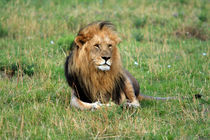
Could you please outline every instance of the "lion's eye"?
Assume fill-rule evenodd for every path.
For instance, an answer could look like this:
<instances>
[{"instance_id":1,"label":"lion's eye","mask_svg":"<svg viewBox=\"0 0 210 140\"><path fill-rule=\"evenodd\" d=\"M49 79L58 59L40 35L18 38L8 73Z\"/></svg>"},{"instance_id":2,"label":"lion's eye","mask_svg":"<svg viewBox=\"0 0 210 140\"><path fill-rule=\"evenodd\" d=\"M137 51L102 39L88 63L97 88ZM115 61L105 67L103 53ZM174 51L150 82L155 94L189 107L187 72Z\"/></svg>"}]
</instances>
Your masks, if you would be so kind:
<instances>
[{"instance_id":1,"label":"lion's eye","mask_svg":"<svg viewBox=\"0 0 210 140\"><path fill-rule=\"evenodd\" d=\"M97 48L100 48L100 45L98 44L93 45Z\"/></svg>"},{"instance_id":2,"label":"lion's eye","mask_svg":"<svg viewBox=\"0 0 210 140\"><path fill-rule=\"evenodd\" d=\"M107 47L112 48L112 45L110 44L107 45L109 46Z\"/></svg>"}]
</instances>

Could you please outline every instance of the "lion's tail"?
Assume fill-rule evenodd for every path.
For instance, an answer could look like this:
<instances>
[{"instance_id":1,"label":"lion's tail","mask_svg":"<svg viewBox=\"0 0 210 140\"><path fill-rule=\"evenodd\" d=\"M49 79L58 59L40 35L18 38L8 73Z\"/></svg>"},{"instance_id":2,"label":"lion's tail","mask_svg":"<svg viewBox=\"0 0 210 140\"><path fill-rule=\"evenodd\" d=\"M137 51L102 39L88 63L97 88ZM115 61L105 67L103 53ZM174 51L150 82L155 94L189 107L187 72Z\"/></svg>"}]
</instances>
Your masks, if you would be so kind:
<instances>
[{"instance_id":1,"label":"lion's tail","mask_svg":"<svg viewBox=\"0 0 210 140\"><path fill-rule=\"evenodd\" d=\"M201 99L202 97L202 95L200 94L196 94L192 97L180 97L182 98L176 97L157 97L149 96L141 94L140 93L137 97L137 98L139 101L144 100L172 100L187 99L193 98L197 99Z\"/></svg>"},{"instance_id":2,"label":"lion's tail","mask_svg":"<svg viewBox=\"0 0 210 140\"><path fill-rule=\"evenodd\" d=\"M179 98L175 97L157 97L149 96L141 94L139 94L137 98L138 98L139 101L144 100L175 100Z\"/></svg>"}]
</instances>

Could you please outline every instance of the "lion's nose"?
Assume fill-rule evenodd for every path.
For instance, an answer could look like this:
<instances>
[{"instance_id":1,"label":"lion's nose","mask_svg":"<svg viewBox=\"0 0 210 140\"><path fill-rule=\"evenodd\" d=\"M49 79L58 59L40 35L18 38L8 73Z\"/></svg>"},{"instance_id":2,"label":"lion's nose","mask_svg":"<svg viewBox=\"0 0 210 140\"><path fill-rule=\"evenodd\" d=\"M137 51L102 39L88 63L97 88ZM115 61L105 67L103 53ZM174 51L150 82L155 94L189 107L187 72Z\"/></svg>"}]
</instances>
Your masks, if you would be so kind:
<instances>
[{"instance_id":1,"label":"lion's nose","mask_svg":"<svg viewBox=\"0 0 210 140\"><path fill-rule=\"evenodd\" d=\"M108 57L105 56L101 58L104 59L106 61L110 59L112 57Z\"/></svg>"}]
</instances>

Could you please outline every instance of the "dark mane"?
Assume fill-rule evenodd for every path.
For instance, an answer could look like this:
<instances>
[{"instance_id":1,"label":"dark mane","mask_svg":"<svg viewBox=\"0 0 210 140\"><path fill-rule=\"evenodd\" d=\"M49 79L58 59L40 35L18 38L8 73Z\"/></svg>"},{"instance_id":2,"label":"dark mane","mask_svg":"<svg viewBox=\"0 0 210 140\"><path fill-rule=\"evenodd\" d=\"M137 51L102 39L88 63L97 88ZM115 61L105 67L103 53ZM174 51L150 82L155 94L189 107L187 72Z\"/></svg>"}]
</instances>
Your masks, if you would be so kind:
<instances>
[{"instance_id":1,"label":"dark mane","mask_svg":"<svg viewBox=\"0 0 210 140\"><path fill-rule=\"evenodd\" d=\"M116 30L113 28L115 28L113 24L111 22L107 21L103 21L99 23L99 29L102 30L104 26L105 27L108 27L114 30Z\"/></svg>"},{"instance_id":2,"label":"dark mane","mask_svg":"<svg viewBox=\"0 0 210 140\"><path fill-rule=\"evenodd\" d=\"M95 21L97 22L93 22L81 28L80 29L78 33L79 36L81 32L85 29L93 25L99 24L98 25L100 30L101 30L105 27L107 27L114 31L116 31L115 27L114 23L113 25L110 21Z\"/></svg>"}]
</instances>

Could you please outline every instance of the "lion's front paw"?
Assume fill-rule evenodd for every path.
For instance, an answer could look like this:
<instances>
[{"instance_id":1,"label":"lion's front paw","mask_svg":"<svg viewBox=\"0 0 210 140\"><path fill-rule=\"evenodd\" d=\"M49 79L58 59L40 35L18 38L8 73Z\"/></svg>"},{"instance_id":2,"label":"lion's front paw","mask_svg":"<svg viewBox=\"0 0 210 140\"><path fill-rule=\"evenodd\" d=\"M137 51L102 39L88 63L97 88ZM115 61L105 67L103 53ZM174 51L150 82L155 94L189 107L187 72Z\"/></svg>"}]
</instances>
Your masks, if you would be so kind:
<instances>
[{"instance_id":1,"label":"lion's front paw","mask_svg":"<svg viewBox=\"0 0 210 140\"><path fill-rule=\"evenodd\" d=\"M92 103L92 105L91 110L95 110L100 108L102 105L100 102L94 102L96 103Z\"/></svg>"},{"instance_id":2,"label":"lion's front paw","mask_svg":"<svg viewBox=\"0 0 210 140\"><path fill-rule=\"evenodd\" d=\"M131 102L126 102L124 105L129 108L136 108L140 107L140 106L139 102L133 102L129 103Z\"/></svg>"}]
</instances>

